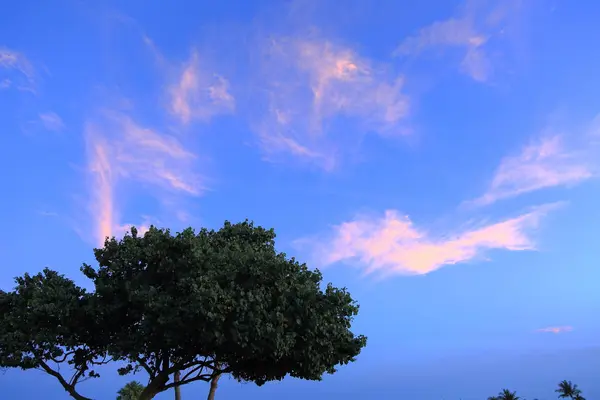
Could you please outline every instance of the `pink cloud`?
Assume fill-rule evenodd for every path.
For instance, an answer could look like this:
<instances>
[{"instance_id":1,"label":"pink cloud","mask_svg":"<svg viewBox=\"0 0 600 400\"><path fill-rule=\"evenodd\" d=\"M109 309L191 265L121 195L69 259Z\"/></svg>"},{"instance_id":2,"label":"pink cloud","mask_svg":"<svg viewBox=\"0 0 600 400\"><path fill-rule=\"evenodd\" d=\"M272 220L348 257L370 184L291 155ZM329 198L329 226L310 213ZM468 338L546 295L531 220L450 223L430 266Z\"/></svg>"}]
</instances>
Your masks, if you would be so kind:
<instances>
[{"instance_id":1,"label":"pink cloud","mask_svg":"<svg viewBox=\"0 0 600 400\"><path fill-rule=\"evenodd\" d=\"M170 101L170 110L182 123L186 124L195 119L203 121L209 120L216 115L221 114L232 113L235 108L235 98L230 94L229 82L221 76L208 73L201 68L199 55L197 51L193 51L189 61L184 66L178 77L176 82L169 87Z\"/></svg>"},{"instance_id":2,"label":"pink cloud","mask_svg":"<svg viewBox=\"0 0 600 400\"><path fill-rule=\"evenodd\" d=\"M536 330L538 331L536 332L549 333L557 334L562 333L569 332L573 331L573 327L569 326L555 326L551 327L547 327Z\"/></svg>"},{"instance_id":3,"label":"pink cloud","mask_svg":"<svg viewBox=\"0 0 600 400\"><path fill-rule=\"evenodd\" d=\"M108 156L109 150L105 141L100 137L94 137L88 144L88 168L93 178L91 185L92 195L91 197L90 212L94 219L95 229L95 236L98 244L102 244L105 238L113 236L113 233L116 222L114 206L113 187L115 180L112 166Z\"/></svg>"},{"instance_id":4,"label":"pink cloud","mask_svg":"<svg viewBox=\"0 0 600 400\"><path fill-rule=\"evenodd\" d=\"M404 133L401 123L409 113L409 99L403 92L404 79L392 73L387 65L377 64L347 47L313 36L309 38L283 38L270 41L264 50L266 56L263 60L263 87L267 87L268 103L267 114L256 127L263 149L268 157L286 153L330 170L337 162L336 158L341 148L353 133L349 132L337 132L334 127L335 119L340 117L351 118L365 131L372 131L387 135Z\"/></svg>"},{"instance_id":5,"label":"pink cloud","mask_svg":"<svg viewBox=\"0 0 600 400\"><path fill-rule=\"evenodd\" d=\"M540 220L548 212L558 206L558 203L538 207L529 212L513 218L448 235L435 235L416 227L409 217L400 215L396 210L387 210L383 217L360 216L353 220L334 227L332 236L327 240L319 239L318 243L313 243L316 257L326 265L344 261L357 263L369 274L375 272L382 275L397 274L421 275L429 273L445 266L461 263L480 258L489 250L523 251L528 250L535 250L536 246L528 233L537 227Z\"/></svg>"},{"instance_id":6,"label":"pink cloud","mask_svg":"<svg viewBox=\"0 0 600 400\"><path fill-rule=\"evenodd\" d=\"M469 76L474 80L482 82L489 80L494 72L494 65L489 48L492 39L504 38L505 28L514 16L520 13L523 4L517 0L508 0L504 1L466 1L461 8L458 16L441 21L437 21L419 30L416 35L407 38L395 49L394 56L416 56L428 50L452 48L461 50L463 55L460 64L461 71Z\"/></svg>"},{"instance_id":7,"label":"pink cloud","mask_svg":"<svg viewBox=\"0 0 600 400\"><path fill-rule=\"evenodd\" d=\"M589 158L584 152L570 150L566 148L563 137L555 135L545 137L526 146L519 154L504 158L497 169L488 189L484 195L473 202L479 205L485 205L493 203L501 199L513 197L526 193L550 187L573 185L593 177L595 173Z\"/></svg>"},{"instance_id":8,"label":"pink cloud","mask_svg":"<svg viewBox=\"0 0 600 400\"><path fill-rule=\"evenodd\" d=\"M141 184L140 189L147 187L151 195L159 199L166 197L181 196L198 196L205 190L201 178L196 172L195 164L196 156L184 148L176 138L139 125L128 116L118 112L105 112L100 120L88 123L86 130L88 169L90 176L91 197L90 212L94 220L96 242L102 243L105 237L120 234L130 225L120 223L116 194L119 182L129 181L129 191L134 183Z\"/></svg>"}]
</instances>

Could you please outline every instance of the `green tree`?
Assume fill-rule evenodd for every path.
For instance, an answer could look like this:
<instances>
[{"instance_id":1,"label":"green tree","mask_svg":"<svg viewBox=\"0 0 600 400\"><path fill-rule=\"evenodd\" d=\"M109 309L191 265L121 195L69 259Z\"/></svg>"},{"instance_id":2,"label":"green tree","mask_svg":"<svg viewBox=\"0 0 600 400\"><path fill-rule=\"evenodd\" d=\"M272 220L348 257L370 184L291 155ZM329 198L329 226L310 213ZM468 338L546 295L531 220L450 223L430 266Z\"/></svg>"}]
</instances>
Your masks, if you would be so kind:
<instances>
[{"instance_id":1,"label":"green tree","mask_svg":"<svg viewBox=\"0 0 600 400\"><path fill-rule=\"evenodd\" d=\"M577 386L570 381L564 380L558 384L558 389L555 390L555 392L559 393L559 398L568 398L576 400L586 400L582 396L582 392Z\"/></svg>"},{"instance_id":2,"label":"green tree","mask_svg":"<svg viewBox=\"0 0 600 400\"><path fill-rule=\"evenodd\" d=\"M16 288L11 292L0 291L0 367L40 370L56 378L67 393L76 400L90 400L77 392L76 385L87 379L100 376L93 370L93 366L108 362L105 351L98 346L93 335L97 327L90 301L90 294L63 276L46 268L43 272L33 276L26 274L22 277L16 278ZM60 373L60 367L65 364L71 366L72 374L67 376Z\"/></svg>"},{"instance_id":3,"label":"green tree","mask_svg":"<svg viewBox=\"0 0 600 400\"><path fill-rule=\"evenodd\" d=\"M131 381L118 391L118 395L116 400L137 400L140 396L144 389L144 386L140 383L136 381Z\"/></svg>"},{"instance_id":4,"label":"green tree","mask_svg":"<svg viewBox=\"0 0 600 400\"><path fill-rule=\"evenodd\" d=\"M84 351L85 368L106 358L127 363L118 372L123 375L143 369L150 378L139 399L151 399L158 393L196 381L210 382L209 399L213 399L219 378L229 373L234 379L262 384L289 376L319 381L325 373L334 373L337 366L352 362L366 344L366 337L351 333L351 323L359 308L347 291L328 284L322 289L322 274L275 250L275 233L247 222L237 224L226 223L218 231L203 229L198 232L188 229L175 235L153 227L141 237L135 228L121 240L107 239L103 248L94 250L98 268L83 264L82 271L94 284L95 291L89 295L64 278L74 295L68 296L70 307L56 312L60 327L50 324L48 334L56 348L65 347L69 340ZM7 346L0 340L0 366L22 367L26 361L8 362L21 352L27 343L37 343L37 335L25 332L40 330L40 321L34 319L21 327L18 317L28 309L12 306L14 302L24 302L17 291L2 296L12 299L6 303L11 312L11 323L25 334L20 346ZM65 296L55 296L54 285L41 285L39 290L52 308ZM79 400L87 399L75 391L74 385L68 384L69 394ZM42 353L37 359L46 363L49 354ZM0 336L9 334L7 329L0 327ZM79 316L83 319L83 327L76 327ZM60 324L72 318L71 323Z\"/></svg>"}]
</instances>

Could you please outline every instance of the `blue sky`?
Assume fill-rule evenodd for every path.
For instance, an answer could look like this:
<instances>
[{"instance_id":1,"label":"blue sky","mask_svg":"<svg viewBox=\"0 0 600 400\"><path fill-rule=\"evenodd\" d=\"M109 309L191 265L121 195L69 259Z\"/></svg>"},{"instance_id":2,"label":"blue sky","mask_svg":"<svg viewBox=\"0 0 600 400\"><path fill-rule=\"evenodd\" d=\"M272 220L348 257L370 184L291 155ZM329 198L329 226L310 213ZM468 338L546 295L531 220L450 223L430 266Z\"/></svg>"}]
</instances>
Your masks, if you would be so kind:
<instances>
[{"instance_id":1,"label":"blue sky","mask_svg":"<svg viewBox=\"0 0 600 400\"><path fill-rule=\"evenodd\" d=\"M594 50L600 30L596 20L600 4L551 0L426 1L409 6L394 0L368 1L279 1L175 2L109 1L98 3L64 0L15 2L5 5L0 18L0 140L3 195L0 199L1 286L8 289L14 276L51 266L83 283L79 268L106 235L120 235L130 226L217 227L225 220L251 219L278 232L278 248L323 270L326 280L348 287L362 307L354 329L369 336L369 344L356 363L320 383L288 381L257 388L225 380L219 389L218 398L354 398L479 399L508 386L528 397L552 398L555 383L565 378L578 382L589 398L600 397L600 387L593 375L600 363L599 281L598 210L600 161L600 59ZM9 398L67 398L57 382L34 372L10 372L0 378ZM81 390L93 398L111 398L125 380L111 370ZM185 388L186 397L205 395L207 387L199 383Z\"/></svg>"}]
</instances>

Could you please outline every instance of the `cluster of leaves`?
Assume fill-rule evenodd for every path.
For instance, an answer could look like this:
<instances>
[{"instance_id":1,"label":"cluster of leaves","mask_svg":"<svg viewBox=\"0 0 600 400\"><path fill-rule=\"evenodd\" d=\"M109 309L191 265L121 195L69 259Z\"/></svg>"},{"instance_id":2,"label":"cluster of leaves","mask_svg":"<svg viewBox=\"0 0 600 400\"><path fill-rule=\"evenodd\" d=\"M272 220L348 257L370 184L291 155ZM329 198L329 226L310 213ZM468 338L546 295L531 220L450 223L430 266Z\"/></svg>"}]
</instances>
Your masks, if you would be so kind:
<instances>
[{"instance_id":1,"label":"cluster of leaves","mask_svg":"<svg viewBox=\"0 0 600 400\"><path fill-rule=\"evenodd\" d=\"M324 373L334 373L337 365L351 363L366 344L366 337L354 335L350 330L352 319L358 312L358 307L347 291L330 285L321 290L322 274L274 250L275 233L247 222L237 224L226 223L219 231L203 229L196 233L191 228L172 236L169 230L153 228L140 237L135 228L121 240L107 239L103 248L94 250L98 268L83 264L82 273L94 283L95 292L87 293L65 277L47 269L32 278L28 275L17 279L17 287L12 293L0 292L0 367L39 368L56 377L71 396L80 400L86 399L75 391L75 385L84 378L95 377L94 365L112 361L126 362L120 374L145 370L150 380L138 398L150 399L160 392L199 380L214 381L222 374L230 374L236 379L261 384L289 376L319 381ZM67 380L47 364L68 361L75 370L74 378Z\"/></svg>"},{"instance_id":2,"label":"cluster of leaves","mask_svg":"<svg viewBox=\"0 0 600 400\"><path fill-rule=\"evenodd\" d=\"M554 391L558 394L559 399L560 398L575 400L585 400L580 389L579 389L577 385L572 383L571 381L563 380L558 384L558 388ZM525 400L521 398L522 397L517 396L516 392L512 392L508 389L504 389L496 396L488 397L488 400Z\"/></svg>"},{"instance_id":3,"label":"cluster of leaves","mask_svg":"<svg viewBox=\"0 0 600 400\"><path fill-rule=\"evenodd\" d=\"M118 391L116 400L135 400L139 399L145 388L142 384L136 381L131 381Z\"/></svg>"}]
</instances>

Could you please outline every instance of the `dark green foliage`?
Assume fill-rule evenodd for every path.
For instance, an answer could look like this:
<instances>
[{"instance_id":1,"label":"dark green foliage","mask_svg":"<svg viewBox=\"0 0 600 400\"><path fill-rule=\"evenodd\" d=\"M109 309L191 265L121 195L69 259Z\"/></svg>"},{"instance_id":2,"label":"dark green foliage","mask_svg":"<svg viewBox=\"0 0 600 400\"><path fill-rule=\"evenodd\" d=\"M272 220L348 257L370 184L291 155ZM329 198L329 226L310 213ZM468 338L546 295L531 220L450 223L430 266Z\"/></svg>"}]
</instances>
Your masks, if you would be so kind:
<instances>
[{"instance_id":1,"label":"dark green foliage","mask_svg":"<svg viewBox=\"0 0 600 400\"><path fill-rule=\"evenodd\" d=\"M323 292L320 288L321 275L274 249L275 232L245 222L238 224L227 223L218 231L202 230L196 234L191 228L172 237L169 231L152 228L141 238L134 229L120 241L113 239L106 242L104 248L94 250L100 267L96 270L84 265L83 272L96 283L96 296L104 311L103 324L111 334L110 355L131 362L120 372L125 373L142 367L157 381L163 381L158 390L165 390L173 386L164 380L175 371L182 370L181 385L196 380L209 380L221 373L231 373L235 379L252 381L260 385L270 380L279 380L288 375L306 379L319 380L324 373L334 373L336 365L350 363L366 343L366 337L353 335L349 330L352 318L359 310L347 291L329 286Z\"/></svg>"},{"instance_id":2,"label":"dark green foliage","mask_svg":"<svg viewBox=\"0 0 600 400\"><path fill-rule=\"evenodd\" d=\"M145 387L137 381L131 381L118 391L116 400L138 400L141 395Z\"/></svg>"},{"instance_id":3,"label":"dark green foliage","mask_svg":"<svg viewBox=\"0 0 600 400\"><path fill-rule=\"evenodd\" d=\"M331 286L321 289L321 274L275 250L273 231L254 226L248 222L233 224L227 223L218 231L203 229L197 233L189 229L175 235L153 227L142 237L134 229L121 240L107 239L103 248L94 251L99 268L83 265L82 271L95 285L95 293L87 294L72 282L49 270L33 278L26 275L20 280L35 279L45 281L34 288L22 283L23 289L1 295L0 307L9 313L1 321L10 323L11 328L1 328L2 339L8 338L7 345L2 342L0 366L32 368L60 356L60 349L80 351L73 366L86 372L99 355L128 363L119 372L124 374L142 369L151 377L140 398L148 399L162 391L198 380L216 381L220 375L228 373L237 379L263 384L268 381L283 379L286 375L318 381L324 373L333 373L337 365L351 363L366 344L365 336L355 336L349 329L358 307L346 290ZM174 382L171 378L177 370L181 372L179 382ZM22 356L25 352L36 350L35 356ZM13 339L11 329L20 332ZM32 342L35 350L26 350Z\"/></svg>"},{"instance_id":4,"label":"dark green foliage","mask_svg":"<svg viewBox=\"0 0 600 400\"><path fill-rule=\"evenodd\" d=\"M90 349L94 342L91 333L95 327L94 313L89 304L90 296L70 280L49 269L44 269L42 273L32 276L28 274L16 279L17 286L13 292L0 291L0 366L6 368L39 369L57 378L65 390L75 398L85 399L75 393L75 386L86 379L99 376L91 369L94 365L104 363L106 359L99 360L104 352L97 352ZM65 363L72 367L73 375L67 379L58 373L59 365Z\"/></svg>"}]
</instances>

